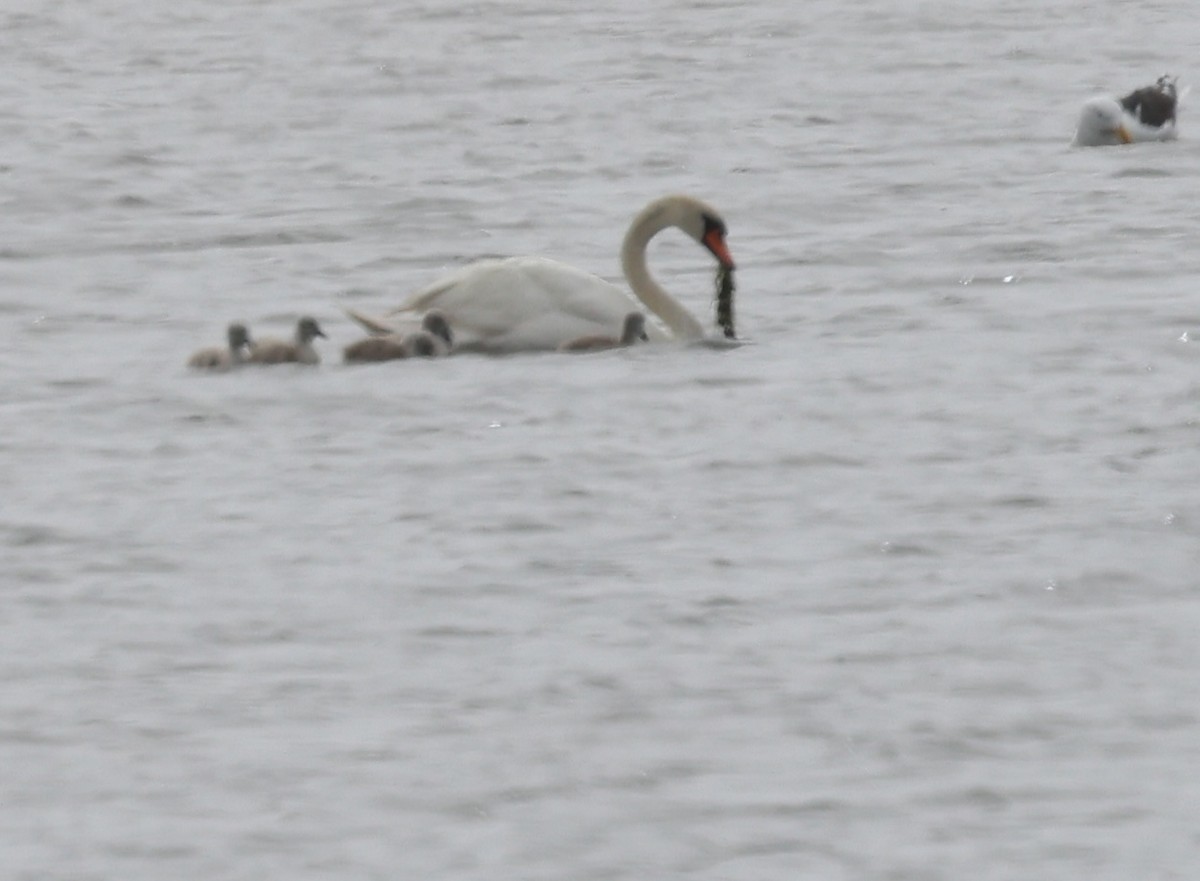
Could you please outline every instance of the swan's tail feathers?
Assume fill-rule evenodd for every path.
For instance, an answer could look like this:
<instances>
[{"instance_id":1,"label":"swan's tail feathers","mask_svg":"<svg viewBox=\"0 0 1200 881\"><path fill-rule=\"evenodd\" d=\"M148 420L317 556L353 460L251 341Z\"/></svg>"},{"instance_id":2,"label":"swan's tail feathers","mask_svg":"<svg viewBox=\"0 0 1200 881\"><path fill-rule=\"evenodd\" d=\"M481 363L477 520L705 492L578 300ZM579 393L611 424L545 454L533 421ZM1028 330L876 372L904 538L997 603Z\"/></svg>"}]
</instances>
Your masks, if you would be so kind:
<instances>
[{"instance_id":1,"label":"swan's tail feathers","mask_svg":"<svg viewBox=\"0 0 1200 881\"><path fill-rule=\"evenodd\" d=\"M361 313L354 309L347 307L342 307L345 314L365 328L369 332L373 334L394 334L399 331L395 326L379 319Z\"/></svg>"}]
</instances>

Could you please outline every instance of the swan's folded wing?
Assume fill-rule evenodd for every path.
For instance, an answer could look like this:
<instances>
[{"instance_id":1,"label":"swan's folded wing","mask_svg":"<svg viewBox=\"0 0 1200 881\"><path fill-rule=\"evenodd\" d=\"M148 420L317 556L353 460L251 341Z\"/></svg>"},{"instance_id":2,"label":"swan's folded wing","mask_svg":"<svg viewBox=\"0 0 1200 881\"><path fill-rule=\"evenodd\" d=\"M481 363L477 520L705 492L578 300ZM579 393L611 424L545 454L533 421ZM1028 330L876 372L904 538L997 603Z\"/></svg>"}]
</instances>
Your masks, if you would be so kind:
<instances>
[{"instance_id":1,"label":"swan's folded wing","mask_svg":"<svg viewBox=\"0 0 1200 881\"><path fill-rule=\"evenodd\" d=\"M540 307L571 310L584 318L608 318L616 302L621 310L638 302L622 288L591 273L549 258L523 256L477 261L452 272L411 296L401 305L389 311L387 315L415 312L422 313L434 308L444 310L476 305L510 314Z\"/></svg>"},{"instance_id":2,"label":"swan's folded wing","mask_svg":"<svg viewBox=\"0 0 1200 881\"><path fill-rule=\"evenodd\" d=\"M590 334L619 335L626 316L632 311L642 311L642 305L627 290L595 275L557 261L539 257L520 257L481 261L459 269L409 298L402 306L389 312L384 320L374 320L374 327L391 327L391 317L406 314L416 316L435 309L443 314L454 330L457 349L503 352L514 351L554 350L561 342ZM651 340L670 337L652 323L646 328ZM373 326L350 314L371 330Z\"/></svg>"},{"instance_id":3,"label":"swan's folded wing","mask_svg":"<svg viewBox=\"0 0 1200 881\"><path fill-rule=\"evenodd\" d=\"M386 312L388 316L409 312L423 313L434 307L440 298L448 292L464 286L469 286L472 281L503 268L517 258L495 258L476 261L444 276L434 283L411 295L403 304Z\"/></svg>"},{"instance_id":4,"label":"swan's folded wing","mask_svg":"<svg viewBox=\"0 0 1200 881\"><path fill-rule=\"evenodd\" d=\"M422 330L422 325L417 319L411 317L398 320L388 320L364 314L350 307L343 307L344 313L359 324L373 336L386 336L400 338Z\"/></svg>"}]
</instances>

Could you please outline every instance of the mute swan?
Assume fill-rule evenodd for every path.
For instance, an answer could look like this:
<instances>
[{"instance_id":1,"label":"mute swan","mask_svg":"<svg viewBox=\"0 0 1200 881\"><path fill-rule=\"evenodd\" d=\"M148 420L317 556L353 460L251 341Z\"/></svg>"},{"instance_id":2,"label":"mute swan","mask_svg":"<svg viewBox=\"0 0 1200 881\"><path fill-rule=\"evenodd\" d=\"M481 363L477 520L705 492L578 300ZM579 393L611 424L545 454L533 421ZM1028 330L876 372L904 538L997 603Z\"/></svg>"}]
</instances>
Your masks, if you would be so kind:
<instances>
[{"instance_id":1,"label":"mute swan","mask_svg":"<svg viewBox=\"0 0 1200 881\"><path fill-rule=\"evenodd\" d=\"M1140 88L1119 99L1105 96L1093 98L1085 102L1081 110L1074 141L1075 146L1102 146L1147 141L1171 140L1177 138L1176 115L1179 98L1175 79L1164 75L1152 86Z\"/></svg>"},{"instance_id":2,"label":"mute swan","mask_svg":"<svg viewBox=\"0 0 1200 881\"><path fill-rule=\"evenodd\" d=\"M580 337L562 344L557 349L562 352L582 352L597 351L620 347L627 347L640 340L647 340L645 329L645 316L639 312L630 312L625 319L620 337L597 335Z\"/></svg>"},{"instance_id":3,"label":"mute swan","mask_svg":"<svg viewBox=\"0 0 1200 881\"><path fill-rule=\"evenodd\" d=\"M224 348L220 347L212 347L199 350L188 359L187 366L193 369L217 371L226 371L237 365L244 363L245 357L243 350L252 345L248 330L243 324L234 323L228 326L227 331L228 346Z\"/></svg>"},{"instance_id":4,"label":"mute swan","mask_svg":"<svg viewBox=\"0 0 1200 881\"><path fill-rule=\"evenodd\" d=\"M394 335L383 335L371 336L347 346L344 351L344 360L348 363L372 362L401 359L412 357L433 357L450 354L453 337L446 319L439 312L429 312L422 321L422 330L401 337Z\"/></svg>"},{"instance_id":5,"label":"mute swan","mask_svg":"<svg viewBox=\"0 0 1200 881\"><path fill-rule=\"evenodd\" d=\"M457 349L497 353L550 350L583 336L612 333L636 304L624 288L566 264L540 257L516 257L478 262L453 273L418 293L389 315L440 310L454 329ZM712 207L688 195L670 195L651 202L632 220L621 249L621 265L632 293L667 327L647 326L647 336L653 340L700 340L706 335L700 322L653 279L646 264L646 247L655 234L669 227L678 227L710 251L720 264L730 270L735 265L726 243L727 225ZM375 333L395 330L387 320L377 320L348 309L347 313Z\"/></svg>"},{"instance_id":6,"label":"mute swan","mask_svg":"<svg viewBox=\"0 0 1200 881\"><path fill-rule=\"evenodd\" d=\"M326 338L316 320L310 317L304 317L299 320L293 341L288 341L269 339L257 341L252 347L248 363L259 364L299 363L309 365L319 364L319 356L312 344L312 340L316 337Z\"/></svg>"}]
</instances>

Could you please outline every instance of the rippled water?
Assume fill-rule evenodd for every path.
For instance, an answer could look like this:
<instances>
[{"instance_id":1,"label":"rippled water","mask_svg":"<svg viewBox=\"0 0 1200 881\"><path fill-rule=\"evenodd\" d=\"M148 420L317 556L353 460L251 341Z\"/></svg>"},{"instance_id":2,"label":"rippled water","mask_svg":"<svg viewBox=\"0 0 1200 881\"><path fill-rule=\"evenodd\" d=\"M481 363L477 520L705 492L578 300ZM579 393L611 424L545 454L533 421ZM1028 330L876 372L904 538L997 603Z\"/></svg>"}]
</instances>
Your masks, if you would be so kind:
<instances>
[{"instance_id":1,"label":"rippled water","mask_svg":"<svg viewBox=\"0 0 1200 881\"><path fill-rule=\"evenodd\" d=\"M1200 142L1186 106L1178 143L1068 150L1077 105L1094 92L1132 89L1199 56L1200 38L1183 3L599 3L171 3L106 2L3 12L0 39L13 87L0 105L2 225L0 507L4 873L9 878L747 879L1192 878L1200 851L1191 772L1200 756L1196 364ZM724 211L738 264L740 349L642 348L590 356L538 355L345 368L337 352L359 335L340 307L381 312L444 271L483 254L547 253L616 280L624 224L646 200L669 191L695 192ZM190 376L182 361L237 317L259 332L285 334L299 313L317 315L329 334L322 367ZM658 276L699 314L710 309L711 263L681 236L664 236L650 254Z\"/></svg>"}]
</instances>

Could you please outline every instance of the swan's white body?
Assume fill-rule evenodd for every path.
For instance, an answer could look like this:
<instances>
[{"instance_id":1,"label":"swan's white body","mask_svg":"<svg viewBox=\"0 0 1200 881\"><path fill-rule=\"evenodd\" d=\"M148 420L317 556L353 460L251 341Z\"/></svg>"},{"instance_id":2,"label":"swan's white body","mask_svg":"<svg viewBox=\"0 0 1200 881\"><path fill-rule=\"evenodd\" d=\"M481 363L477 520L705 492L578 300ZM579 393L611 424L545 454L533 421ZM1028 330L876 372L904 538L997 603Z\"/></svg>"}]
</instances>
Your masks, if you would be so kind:
<instances>
[{"instance_id":1,"label":"swan's white body","mask_svg":"<svg viewBox=\"0 0 1200 881\"><path fill-rule=\"evenodd\" d=\"M699 340L705 336L702 324L653 280L645 264L645 250L651 238L666 227L679 227L710 250L719 261L732 268L733 263L724 242L725 226L716 211L698 200L687 196L668 196L651 203L635 218L625 238L621 253L623 268L635 298L626 289L569 265L542 257L517 257L477 262L449 275L412 297L388 316L418 315L434 309L443 314L453 329L456 350L502 353L551 350L583 336L612 334L641 301L663 324L645 326L649 340ZM373 319L347 309L349 315L374 332L397 332L395 321Z\"/></svg>"},{"instance_id":2,"label":"swan's white body","mask_svg":"<svg viewBox=\"0 0 1200 881\"><path fill-rule=\"evenodd\" d=\"M541 257L515 257L477 262L439 281L436 285L419 293L392 315L410 311L421 312L434 308L446 315L454 330L457 348L501 352L554 349L565 342L585 336L612 333L637 303L623 288L564 263ZM652 339L663 341L672 336L658 327L646 328ZM694 336L704 335L698 324Z\"/></svg>"}]
</instances>

